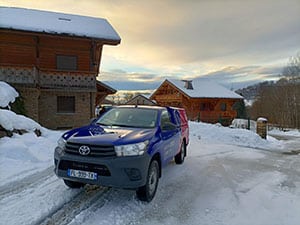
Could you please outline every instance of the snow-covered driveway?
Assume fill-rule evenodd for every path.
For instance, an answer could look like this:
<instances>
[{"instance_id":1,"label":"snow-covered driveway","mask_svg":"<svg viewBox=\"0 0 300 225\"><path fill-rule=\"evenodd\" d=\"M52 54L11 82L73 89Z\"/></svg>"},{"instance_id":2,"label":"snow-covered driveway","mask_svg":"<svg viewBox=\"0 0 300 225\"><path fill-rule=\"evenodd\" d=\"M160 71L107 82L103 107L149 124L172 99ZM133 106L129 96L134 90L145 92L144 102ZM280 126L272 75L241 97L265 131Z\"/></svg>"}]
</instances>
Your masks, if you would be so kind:
<instances>
[{"instance_id":1,"label":"snow-covered driveway","mask_svg":"<svg viewBox=\"0 0 300 225\"><path fill-rule=\"evenodd\" d=\"M0 224L86 224L90 225L97 224L175 224L239 225L298 225L300 220L300 155L282 154L288 148L300 146L300 137L298 132L292 139L294 144L284 145L292 140L284 140L278 141L271 137L266 141L261 139L250 131L225 128L206 124L190 123L191 131L191 141L188 147L188 157L183 165L170 164L164 168L156 196L152 202L147 204L137 200L134 191L88 186L84 189L74 191L65 187L62 181L57 179L51 171L52 161L52 145L43 156L40 151L38 160L30 161L29 157L24 165L24 170L32 169L30 176L17 177L10 182L1 183L0 190ZM10 171L6 170L6 161L9 157L7 150L3 154L3 145L7 148L12 139L0 139L1 171L6 171L5 175L0 171L1 181L9 175L15 177L22 172L22 165L9 165ZM14 159L10 163L22 163L22 158L31 154L29 135L23 144L21 136L15 136L15 141L23 149L21 154L14 153ZM48 142L54 141L54 135L47 134ZM29 179L29 184L21 184ZM44 159L48 154L49 160Z\"/></svg>"}]
</instances>

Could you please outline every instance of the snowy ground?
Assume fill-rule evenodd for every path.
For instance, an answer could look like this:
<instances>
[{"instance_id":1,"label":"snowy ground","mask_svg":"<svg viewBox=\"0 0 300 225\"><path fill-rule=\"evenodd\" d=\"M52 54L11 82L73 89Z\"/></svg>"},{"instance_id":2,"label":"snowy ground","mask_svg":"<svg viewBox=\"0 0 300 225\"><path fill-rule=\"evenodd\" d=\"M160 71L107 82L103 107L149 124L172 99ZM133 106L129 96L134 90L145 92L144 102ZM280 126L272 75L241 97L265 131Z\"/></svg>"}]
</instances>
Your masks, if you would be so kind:
<instances>
[{"instance_id":1,"label":"snowy ground","mask_svg":"<svg viewBox=\"0 0 300 225\"><path fill-rule=\"evenodd\" d=\"M164 168L157 194L152 202L148 204L141 202L136 199L134 191L88 186L80 190L72 190L65 187L62 181L56 178L53 172L53 149L61 133L44 129L40 138L31 133L0 139L0 224L69 224L73 225L84 224L110 224L173 224L242 225L298 225L300 220L300 160L299 155L283 154L300 146L300 137L299 132L292 133L284 140L279 141L269 135L267 140L262 139L252 132L247 130L225 128L215 125L190 122L190 144L188 148L188 156L183 165L170 164ZM285 136L285 132L275 134Z\"/></svg>"}]
</instances>

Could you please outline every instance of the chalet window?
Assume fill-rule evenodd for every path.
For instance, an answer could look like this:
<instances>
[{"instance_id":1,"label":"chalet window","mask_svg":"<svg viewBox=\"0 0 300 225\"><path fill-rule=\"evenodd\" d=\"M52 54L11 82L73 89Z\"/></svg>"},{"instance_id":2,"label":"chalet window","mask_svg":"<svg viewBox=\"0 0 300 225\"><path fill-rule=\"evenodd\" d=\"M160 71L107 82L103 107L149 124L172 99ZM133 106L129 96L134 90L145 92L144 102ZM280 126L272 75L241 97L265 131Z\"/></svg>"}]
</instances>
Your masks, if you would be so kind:
<instances>
[{"instance_id":1,"label":"chalet window","mask_svg":"<svg viewBox=\"0 0 300 225\"><path fill-rule=\"evenodd\" d=\"M75 96L57 96L57 113L75 113Z\"/></svg>"},{"instance_id":2,"label":"chalet window","mask_svg":"<svg viewBox=\"0 0 300 225\"><path fill-rule=\"evenodd\" d=\"M72 71L77 70L77 56L60 55L57 55L56 58L56 66L57 70L68 70Z\"/></svg>"},{"instance_id":3,"label":"chalet window","mask_svg":"<svg viewBox=\"0 0 300 225\"><path fill-rule=\"evenodd\" d=\"M211 104L207 102L205 103L200 103L200 111L212 111L213 109L213 108L212 104Z\"/></svg>"},{"instance_id":4,"label":"chalet window","mask_svg":"<svg viewBox=\"0 0 300 225\"><path fill-rule=\"evenodd\" d=\"M220 108L221 111L226 111L227 107L226 103L221 103Z\"/></svg>"}]
</instances>

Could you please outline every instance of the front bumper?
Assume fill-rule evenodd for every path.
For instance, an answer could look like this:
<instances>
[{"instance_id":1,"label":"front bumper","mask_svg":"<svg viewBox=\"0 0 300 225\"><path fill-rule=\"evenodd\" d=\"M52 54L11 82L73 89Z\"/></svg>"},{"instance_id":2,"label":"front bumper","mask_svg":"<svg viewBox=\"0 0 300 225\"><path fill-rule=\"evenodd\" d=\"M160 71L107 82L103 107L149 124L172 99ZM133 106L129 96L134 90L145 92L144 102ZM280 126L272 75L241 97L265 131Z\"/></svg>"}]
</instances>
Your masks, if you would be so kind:
<instances>
[{"instance_id":1,"label":"front bumper","mask_svg":"<svg viewBox=\"0 0 300 225\"><path fill-rule=\"evenodd\" d=\"M112 187L130 189L135 189L142 186L146 185L146 179L149 165L151 157L146 153L141 156L119 157L109 157L105 158L97 157L83 156L70 154L63 152L59 155L58 146L55 150L54 158L55 168L55 174L60 178L73 181ZM68 176L68 169L73 169L91 172L96 172L98 175L96 180L92 180L72 177Z\"/></svg>"}]
</instances>

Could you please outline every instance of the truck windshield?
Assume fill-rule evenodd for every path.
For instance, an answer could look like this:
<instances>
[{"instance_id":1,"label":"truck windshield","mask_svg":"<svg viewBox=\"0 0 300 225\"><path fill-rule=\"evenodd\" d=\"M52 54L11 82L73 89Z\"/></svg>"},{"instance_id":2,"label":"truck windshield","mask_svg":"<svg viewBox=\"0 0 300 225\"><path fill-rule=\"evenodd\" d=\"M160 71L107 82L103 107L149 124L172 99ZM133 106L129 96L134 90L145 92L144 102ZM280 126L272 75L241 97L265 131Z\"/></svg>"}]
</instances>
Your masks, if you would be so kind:
<instances>
[{"instance_id":1,"label":"truck windshield","mask_svg":"<svg viewBox=\"0 0 300 225\"><path fill-rule=\"evenodd\" d=\"M157 117L157 110L152 109L132 108L113 108L102 116L103 117L100 117L96 123L101 125L108 126L133 127L138 128L154 128L156 123Z\"/></svg>"}]
</instances>

